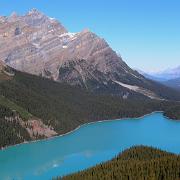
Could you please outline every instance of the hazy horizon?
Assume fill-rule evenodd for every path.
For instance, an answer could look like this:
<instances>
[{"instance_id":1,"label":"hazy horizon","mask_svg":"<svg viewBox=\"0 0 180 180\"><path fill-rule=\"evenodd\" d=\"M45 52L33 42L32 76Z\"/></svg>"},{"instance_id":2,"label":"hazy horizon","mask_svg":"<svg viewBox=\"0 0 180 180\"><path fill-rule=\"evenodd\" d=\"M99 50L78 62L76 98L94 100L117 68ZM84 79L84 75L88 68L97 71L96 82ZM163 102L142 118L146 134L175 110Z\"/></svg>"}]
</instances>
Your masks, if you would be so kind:
<instances>
[{"instance_id":1,"label":"hazy horizon","mask_svg":"<svg viewBox=\"0 0 180 180\"><path fill-rule=\"evenodd\" d=\"M101 0L97 1L93 0L90 2L85 2L81 0L77 0L72 2L63 0L61 1L56 0L52 1L38 1L32 0L29 2L20 2L17 0L8 0L4 2L0 2L0 15L4 15L8 16L14 11L21 15L33 8L35 8L42 12L48 16L58 19L70 32L79 32L86 28L87 28L94 32L106 40L113 49L122 56L123 60L131 67L137 69L147 72L161 71L169 68L173 68L180 65L179 61L180 53L179 49L180 35L179 37L180 28L179 21L180 17L180 13L179 9L180 3L178 0L167 1L159 0L157 1L153 0L149 2L140 0L132 1L133 0L122 1L114 0L105 2Z\"/></svg>"}]
</instances>

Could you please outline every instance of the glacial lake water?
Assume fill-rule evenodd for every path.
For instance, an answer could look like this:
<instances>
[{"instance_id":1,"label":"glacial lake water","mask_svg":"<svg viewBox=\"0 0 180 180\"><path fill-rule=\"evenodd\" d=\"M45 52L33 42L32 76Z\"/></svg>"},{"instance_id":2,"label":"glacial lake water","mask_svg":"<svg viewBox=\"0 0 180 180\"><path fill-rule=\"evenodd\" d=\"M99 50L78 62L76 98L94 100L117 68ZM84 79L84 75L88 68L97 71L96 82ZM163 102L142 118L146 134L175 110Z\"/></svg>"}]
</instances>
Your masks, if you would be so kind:
<instances>
[{"instance_id":1,"label":"glacial lake water","mask_svg":"<svg viewBox=\"0 0 180 180\"><path fill-rule=\"evenodd\" d=\"M0 180L49 180L59 175L63 175L78 171L108 160L112 158L121 151L134 145L146 145L161 148L161 149L176 153L180 153L180 121L176 121L165 118L162 114L157 112L138 119L133 118L129 119L100 122L84 125L77 130L67 135L47 140L39 141L37 142L10 147L4 150L0 151Z\"/></svg>"}]
</instances>

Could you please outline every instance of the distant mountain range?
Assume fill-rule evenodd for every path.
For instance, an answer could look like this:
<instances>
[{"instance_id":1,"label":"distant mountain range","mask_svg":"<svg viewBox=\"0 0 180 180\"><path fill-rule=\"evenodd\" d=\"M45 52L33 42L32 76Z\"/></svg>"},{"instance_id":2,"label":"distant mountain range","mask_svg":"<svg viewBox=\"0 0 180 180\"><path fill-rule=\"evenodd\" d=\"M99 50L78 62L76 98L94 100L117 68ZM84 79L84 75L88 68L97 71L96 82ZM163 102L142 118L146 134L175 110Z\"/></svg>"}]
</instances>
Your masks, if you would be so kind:
<instances>
[{"instance_id":1,"label":"distant mountain range","mask_svg":"<svg viewBox=\"0 0 180 180\"><path fill-rule=\"evenodd\" d=\"M81 32L73 33L68 32L64 26L56 20L47 16L35 9L31 9L26 15L20 16L15 13L8 17L2 16L0 18L0 60L6 64L18 70L32 74L45 77L60 82L66 82L66 83L84 88L92 92L117 95L126 99L132 97L139 98L164 99L172 99L176 92L158 83L151 81L129 67L111 48L106 41L90 31L86 29Z\"/></svg>"},{"instance_id":2,"label":"distant mountain range","mask_svg":"<svg viewBox=\"0 0 180 180\"><path fill-rule=\"evenodd\" d=\"M179 67L171 69L167 69L167 70L156 73L146 73L140 70L138 70L138 72L147 78L152 80L160 82L165 85L169 87L175 88L176 89L180 89L180 65Z\"/></svg>"},{"instance_id":3,"label":"distant mountain range","mask_svg":"<svg viewBox=\"0 0 180 180\"><path fill-rule=\"evenodd\" d=\"M169 69L156 73L151 73L150 75L154 76L154 77L162 79L167 80L173 79L180 78L180 66L177 66L179 67Z\"/></svg>"},{"instance_id":4,"label":"distant mountain range","mask_svg":"<svg viewBox=\"0 0 180 180\"><path fill-rule=\"evenodd\" d=\"M139 69L136 70L142 75L148 79L149 79L160 82L166 81L167 80L163 77L158 77L152 73L147 73Z\"/></svg>"}]
</instances>

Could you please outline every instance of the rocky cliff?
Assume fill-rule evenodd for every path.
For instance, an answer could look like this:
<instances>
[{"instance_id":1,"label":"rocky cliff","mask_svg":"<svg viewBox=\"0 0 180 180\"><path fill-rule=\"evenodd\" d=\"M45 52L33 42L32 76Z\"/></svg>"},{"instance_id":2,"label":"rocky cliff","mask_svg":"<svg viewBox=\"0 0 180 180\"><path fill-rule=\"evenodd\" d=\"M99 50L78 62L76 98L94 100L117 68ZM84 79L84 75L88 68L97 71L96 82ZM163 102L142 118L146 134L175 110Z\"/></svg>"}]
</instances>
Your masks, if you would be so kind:
<instances>
[{"instance_id":1,"label":"rocky cliff","mask_svg":"<svg viewBox=\"0 0 180 180\"><path fill-rule=\"evenodd\" d=\"M139 94L140 96L144 96L155 99L162 99L159 90L154 92L154 84L145 78L137 72L132 70L111 48L106 41L87 29L77 33L71 33L66 30L64 26L55 19L48 17L34 8L25 15L20 16L15 13L8 17L0 16L0 60L17 70L53 79L53 80L83 87L95 92L104 92L121 96L126 99L131 94Z\"/></svg>"}]
</instances>

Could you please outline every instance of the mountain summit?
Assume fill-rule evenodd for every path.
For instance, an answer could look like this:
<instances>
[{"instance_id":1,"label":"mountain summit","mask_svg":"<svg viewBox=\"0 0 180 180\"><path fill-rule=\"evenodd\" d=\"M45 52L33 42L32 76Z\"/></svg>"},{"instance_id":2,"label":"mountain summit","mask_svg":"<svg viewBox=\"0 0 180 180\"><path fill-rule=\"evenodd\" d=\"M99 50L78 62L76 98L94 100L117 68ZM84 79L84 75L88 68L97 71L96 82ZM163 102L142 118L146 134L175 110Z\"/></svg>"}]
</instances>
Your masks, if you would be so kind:
<instances>
[{"instance_id":1,"label":"mountain summit","mask_svg":"<svg viewBox=\"0 0 180 180\"><path fill-rule=\"evenodd\" d=\"M118 95L124 98L133 97L146 97L154 99L161 99L168 98L167 93L164 97L162 90L166 89L165 87L146 79L136 71L132 70L112 49L105 40L99 37L88 29L83 30L82 32L74 33L68 32L64 26L54 18L50 18L42 13L35 9L33 9L23 16L20 16L14 13L8 17L0 16L0 60L4 62L8 65L18 70L32 74L38 75L52 79L59 82L63 82L82 87L97 93L109 93L114 95Z\"/></svg>"}]
</instances>

